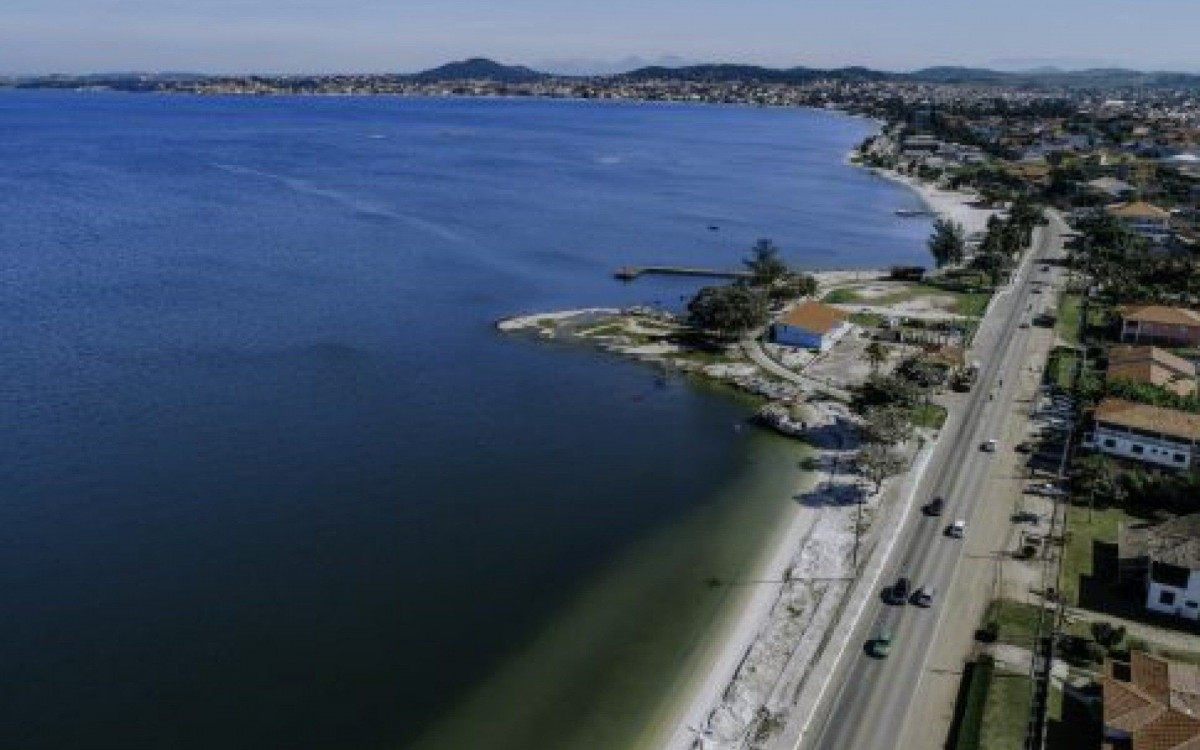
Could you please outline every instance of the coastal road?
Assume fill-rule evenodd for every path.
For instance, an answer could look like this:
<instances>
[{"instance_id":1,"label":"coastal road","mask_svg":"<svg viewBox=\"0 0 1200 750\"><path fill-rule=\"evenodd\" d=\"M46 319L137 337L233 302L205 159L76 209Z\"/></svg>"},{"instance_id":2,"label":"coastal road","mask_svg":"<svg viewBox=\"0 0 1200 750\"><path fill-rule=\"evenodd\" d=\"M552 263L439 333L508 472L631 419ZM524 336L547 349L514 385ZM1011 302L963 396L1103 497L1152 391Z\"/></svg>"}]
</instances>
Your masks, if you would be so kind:
<instances>
[{"instance_id":1,"label":"coastal road","mask_svg":"<svg viewBox=\"0 0 1200 750\"><path fill-rule=\"evenodd\" d=\"M856 624L851 646L835 667L829 697L820 705L802 737L790 747L829 750L889 750L896 748L911 707L921 698L916 688L926 668L930 648L939 628L973 629L977 626L944 607L941 598L950 591L965 544L944 535L945 527L957 518L967 520L967 537L996 532L989 528L974 528L971 522L986 492L987 477L996 454L980 450L985 440L1002 437L1003 424L1012 408L1018 371L1027 366L1026 354L1032 329L1019 327L1042 307L1044 295L1034 293L1034 280L1044 278L1040 268L1044 259L1061 254L1064 226L1058 216L1050 216L1050 225L1037 231L1034 246L1009 287L998 293L972 345L973 357L983 364L978 383L969 396L952 409L929 468L919 489L921 502L936 495L946 498L946 509L939 519L915 513L903 524L893 557L885 567L884 584L890 586L900 576L908 577L914 586L935 586L938 598L930 609L885 604L877 595ZM889 657L877 660L866 653L864 644L885 626L894 634ZM997 451L1011 451L1014 446L1001 441Z\"/></svg>"}]
</instances>

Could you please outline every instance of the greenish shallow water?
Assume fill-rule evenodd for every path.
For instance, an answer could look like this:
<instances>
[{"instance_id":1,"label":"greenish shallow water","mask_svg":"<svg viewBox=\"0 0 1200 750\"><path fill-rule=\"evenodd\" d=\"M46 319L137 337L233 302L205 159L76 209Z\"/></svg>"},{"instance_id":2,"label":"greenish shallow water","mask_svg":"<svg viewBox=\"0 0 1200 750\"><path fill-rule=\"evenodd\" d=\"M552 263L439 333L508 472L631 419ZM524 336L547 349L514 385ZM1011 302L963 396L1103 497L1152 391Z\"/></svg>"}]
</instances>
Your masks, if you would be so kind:
<instances>
[{"instance_id":1,"label":"greenish shallow water","mask_svg":"<svg viewBox=\"0 0 1200 750\"><path fill-rule=\"evenodd\" d=\"M762 432L746 442L740 470L708 502L679 523L637 541L552 618L547 627L426 733L415 747L419 750L483 747L499 750L656 747L692 681L702 677L727 626L753 590L747 585L713 585L714 578L726 584L749 579L771 549L805 476L798 466L807 449L793 442Z\"/></svg>"}]
</instances>

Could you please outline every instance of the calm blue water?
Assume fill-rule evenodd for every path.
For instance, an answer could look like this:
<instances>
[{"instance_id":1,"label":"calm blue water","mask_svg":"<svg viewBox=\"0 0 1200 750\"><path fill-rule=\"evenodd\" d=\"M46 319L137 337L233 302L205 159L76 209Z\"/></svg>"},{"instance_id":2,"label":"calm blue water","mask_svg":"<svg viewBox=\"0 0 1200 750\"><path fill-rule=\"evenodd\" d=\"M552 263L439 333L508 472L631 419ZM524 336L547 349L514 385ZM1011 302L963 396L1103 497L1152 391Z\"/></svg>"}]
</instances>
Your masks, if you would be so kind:
<instances>
[{"instance_id":1,"label":"calm blue water","mask_svg":"<svg viewBox=\"0 0 1200 750\"><path fill-rule=\"evenodd\" d=\"M653 278L623 287L608 278L618 264L645 262L732 266L755 237L771 236L803 267L848 267L924 261L925 223L893 218L893 209L915 205L908 193L843 165L844 154L871 129L865 122L819 112L520 101L349 99L234 99L14 92L0 94L0 445L0 746L65 748L367 748L403 746L531 637L577 589L636 541L686 519L752 460L753 431L731 429L745 414L737 403L678 381L657 388L654 372L613 358L496 335L491 324L501 315L567 306L677 301L693 285Z\"/></svg>"}]
</instances>

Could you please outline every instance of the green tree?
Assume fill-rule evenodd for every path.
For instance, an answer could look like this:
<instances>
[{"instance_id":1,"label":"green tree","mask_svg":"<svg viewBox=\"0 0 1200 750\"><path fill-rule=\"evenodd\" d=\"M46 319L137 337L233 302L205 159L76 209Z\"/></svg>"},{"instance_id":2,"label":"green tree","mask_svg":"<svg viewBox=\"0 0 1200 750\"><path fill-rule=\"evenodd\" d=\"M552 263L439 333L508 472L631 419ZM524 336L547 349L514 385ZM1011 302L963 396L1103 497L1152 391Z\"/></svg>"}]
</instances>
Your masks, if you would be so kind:
<instances>
[{"instance_id":1,"label":"green tree","mask_svg":"<svg viewBox=\"0 0 1200 750\"><path fill-rule=\"evenodd\" d=\"M872 373L877 373L882 364L887 360L888 356L887 348L877 341L872 341L864 350L864 354L870 366Z\"/></svg>"},{"instance_id":2,"label":"green tree","mask_svg":"<svg viewBox=\"0 0 1200 750\"><path fill-rule=\"evenodd\" d=\"M779 256L780 250L770 239L759 239L751 249L751 256L742 262L752 274L751 282L757 286L770 286L790 275L787 266Z\"/></svg>"},{"instance_id":3,"label":"green tree","mask_svg":"<svg viewBox=\"0 0 1200 750\"><path fill-rule=\"evenodd\" d=\"M724 286L714 286L702 288L687 305L689 323L694 327L723 339L734 338L765 323L768 317L768 305L764 295L742 284Z\"/></svg>"},{"instance_id":4,"label":"green tree","mask_svg":"<svg viewBox=\"0 0 1200 750\"><path fill-rule=\"evenodd\" d=\"M769 294L772 300L782 300L815 296L818 290L818 283L813 276L806 274L790 274L772 284L769 289Z\"/></svg>"},{"instance_id":5,"label":"green tree","mask_svg":"<svg viewBox=\"0 0 1200 750\"><path fill-rule=\"evenodd\" d=\"M883 481L903 471L905 464L904 459L889 447L881 443L868 443L861 448L856 456L855 463L862 475L875 484L875 493L880 491Z\"/></svg>"},{"instance_id":6,"label":"green tree","mask_svg":"<svg viewBox=\"0 0 1200 750\"><path fill-rule=\"evenodd\" d=\"M1119 479L1112 460L1097 452L1076 461L1072 479L1072 483L1077 495L1098 502L1103 505L1117 505L1124 499L1126 491Z\"/></svg>"},{"instance_id":7,"label":"green tree","mask_svg":"<svg viewBox=\"0 0 1200 750\"><path fill-rule=\"evenodd\" d=\"M932 233L928 241L928 246L937 266L941 267L962 261L965 251L965 233L962 225L952 221L939 218L934 224Z\"/></svg>"},{"instance_id":8,"label":"green tree","mask_svg":"<svg viewBox=\"0 0 1200 750\"><path fill-rule=\"evenodd\" d=\"M1110 623L1106 621L1096 621L1091 624L1090 629L1094 640L1099 644L1107 648L1112 648L1120 644L1126 635L1126 629L1122 626L1114 626Z\"/></svg>"},{"instance_id":9,"label":"green tree","mask_svg":"<svg viewBox=\"0 0 1200 750\"><path fill-rule=\"evenodd\" d=\"M914 429L907 409L892 405L893 406L878 406L869 408L864 415L863 431L868 441L888 445L897 445L905 442L912 437Z\"/></svg>"},{"instance_id":10,"label":"green tree","mask_svg":"<svg viewBox=\"0 0 1200 750\"><path fill-rule=\"evenodd\" d=\"M908 379L897 375L887 375L875 374L868 377L866 381L852 392L852 407L857 413L865 414L870 407L875 406L897 405L910 408L916 404L920 397L920 391L917 385Z\"/></svg>"}]
</instances>

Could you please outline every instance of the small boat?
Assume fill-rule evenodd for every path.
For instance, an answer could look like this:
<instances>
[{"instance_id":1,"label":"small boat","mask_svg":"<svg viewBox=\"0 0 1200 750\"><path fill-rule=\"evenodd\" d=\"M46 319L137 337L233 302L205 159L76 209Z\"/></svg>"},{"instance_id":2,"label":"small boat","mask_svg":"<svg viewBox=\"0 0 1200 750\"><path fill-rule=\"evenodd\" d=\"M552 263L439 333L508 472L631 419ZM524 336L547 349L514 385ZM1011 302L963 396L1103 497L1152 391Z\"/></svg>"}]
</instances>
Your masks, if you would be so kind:
<instances>
[{"instance_id":1,"label":"small boat","mask_svg":"<svg viewBox=\"0 0 1200 750\"><path fill-rule=\"evenodd\" d=\"M707 229L710 231L719 231L719 226L717 225L708 225Z\"/></svg>"},{"instance_id":2,"label":"small boat","mask_svg":"<svg viewBox=\"0 0 1200 750\"><path fill-rule=\"evenodd\" d=\"M918 217L931 215L932 212L922 209L898 209L893 213L897 216L904 217Z\"/></svg>"}]
</instances>

